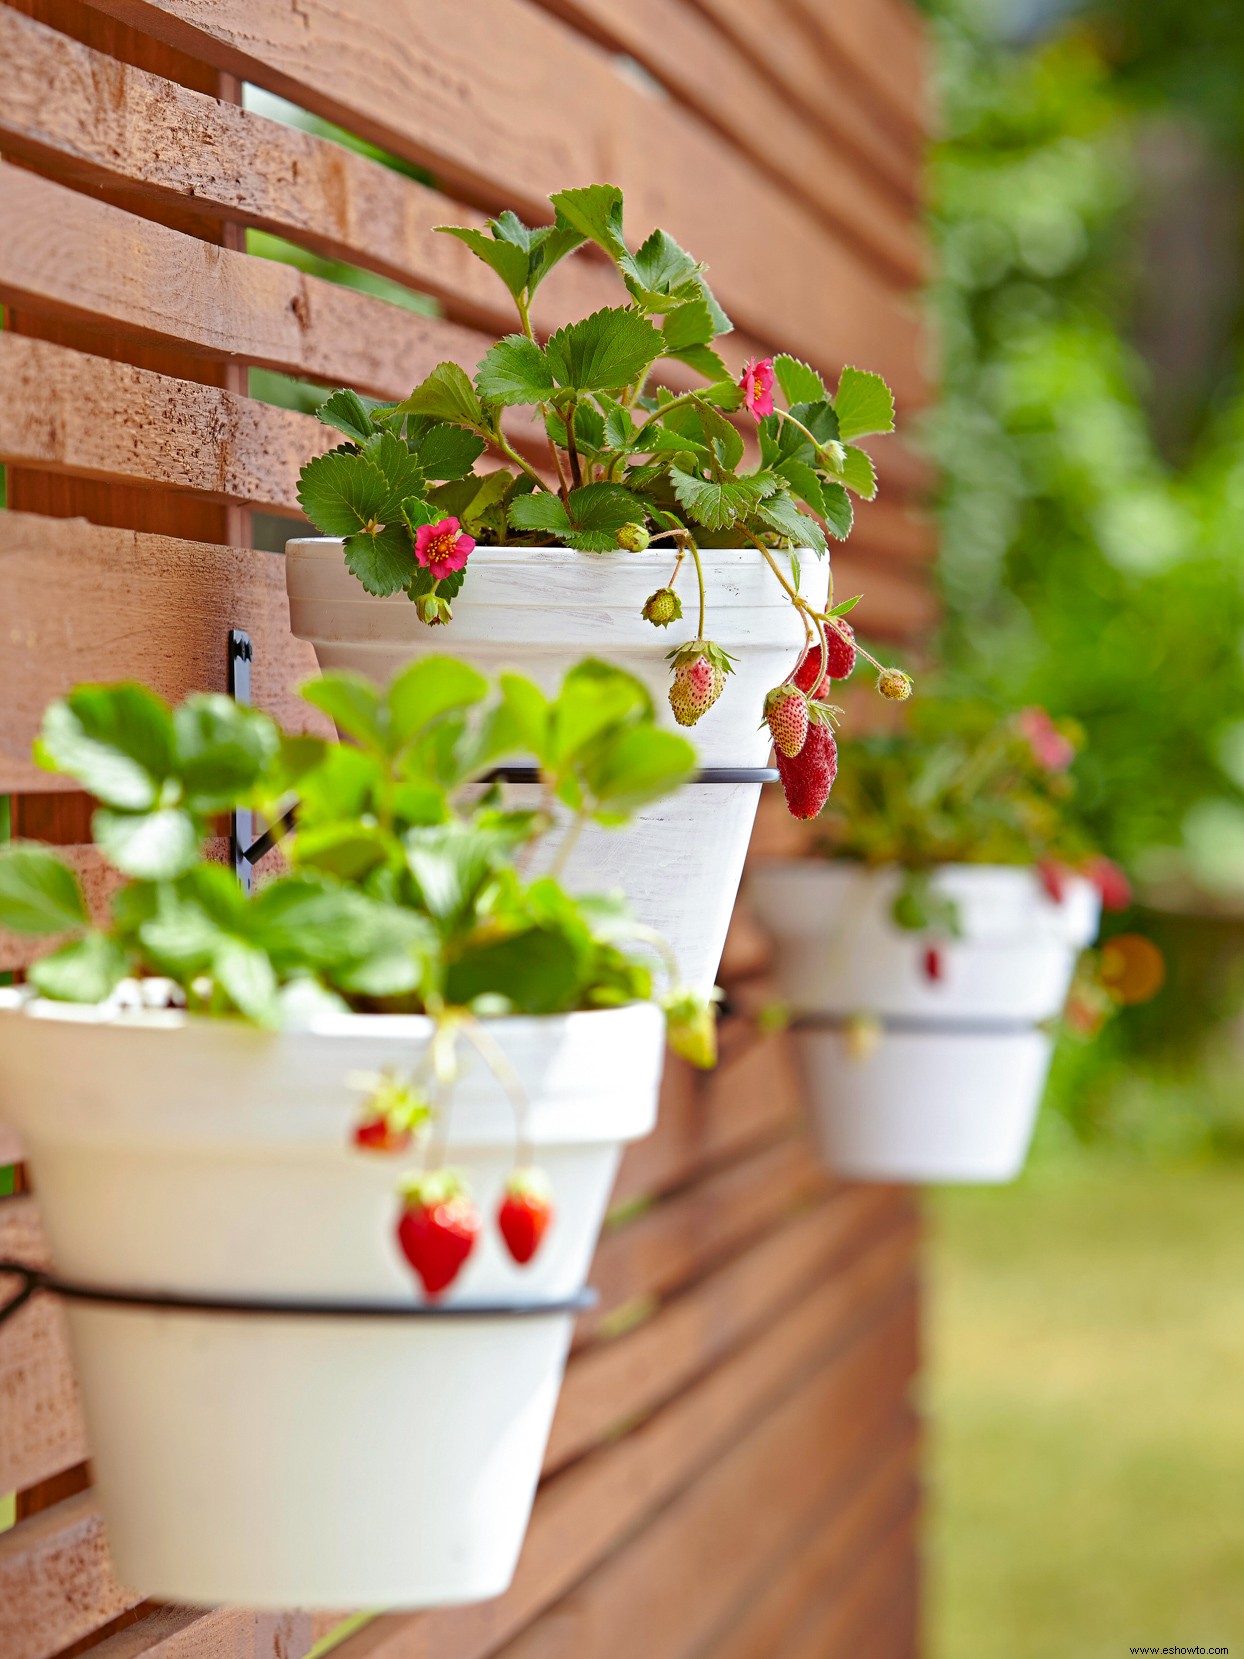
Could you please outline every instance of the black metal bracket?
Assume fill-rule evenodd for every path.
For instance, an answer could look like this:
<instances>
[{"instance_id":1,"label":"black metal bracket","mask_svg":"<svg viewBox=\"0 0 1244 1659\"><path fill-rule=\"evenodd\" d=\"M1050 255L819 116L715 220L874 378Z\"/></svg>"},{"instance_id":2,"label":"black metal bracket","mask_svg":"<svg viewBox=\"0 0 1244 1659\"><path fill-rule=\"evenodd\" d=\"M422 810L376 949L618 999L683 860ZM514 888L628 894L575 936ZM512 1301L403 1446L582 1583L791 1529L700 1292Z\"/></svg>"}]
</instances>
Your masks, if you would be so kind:
<instances>
[{"instance_id":1,"label":"black metal bracket","mask_svg":"<svg viewBox=\"0 0 1244 1659\"><path fill-rule=\"evenodd\" d=\"M750 783L761 784L779 781L780 774L775 768L759 767L755 768L708 768L700 770L689 782L694 785L716 785ZM502 765L489 772L483 781L488 782L499 781L519 783L539 783L541 774L537 765Z\"/></svg>"},{"instance_id":2,"label":"black metal bracket","mask_svg":"<svg viewBox=\"0 0 1244 1659\"><path fill-rule=\"evenodd\" d=\"M292 1298L238 1298L118 1289L62 1279L28 1264L0 1259L0 1276L13 1276L23 1281L15 1294L0 1306L0 1326L37 1294L54 1294L66 1299L102 1305L181 1312L271 1316L402 1319L415 1318L454 1319L484 1318L505 1319L581 1313L594 1307L599 1297L590 1287L566 1297L498 1303L406 1303L343 1301L310 1302Z\"/></svg>"},{"instance_id":3,"label":"black metal bracket","mask_svg":"<svg viewBox=\"0 0 1244 1659\"><path fill-rule=\"evenodd\" d=\"M231 629L228 636L227 669L227 690L238 703L249 705L251 701L251 668L254 654L251 640L243 630ZM251 851L254 831L253 814L249 808L234 811L231 819L230 840L231 861L236 875L244 891L249 894L252 890L253 882Z\"/></svg>"},{"instance_id":4,"label":"black metal bracket","mask_svg":"<svg viewBox=\"0 0 1244 1659\"><path fill-rule=\"evenodd\" d=\"M867 1018L884 1032L903 1035L956 1036L1003 1036L1036 1033L1046 1029L1042 1022L1014 1018L971 1016L874 1015L864 1009L853 1015L818 1013L799 1015L790 1020L788 1030L796 1030L840 1032L851 1028L860 1017Z\"/></svg>"}]
</instances>

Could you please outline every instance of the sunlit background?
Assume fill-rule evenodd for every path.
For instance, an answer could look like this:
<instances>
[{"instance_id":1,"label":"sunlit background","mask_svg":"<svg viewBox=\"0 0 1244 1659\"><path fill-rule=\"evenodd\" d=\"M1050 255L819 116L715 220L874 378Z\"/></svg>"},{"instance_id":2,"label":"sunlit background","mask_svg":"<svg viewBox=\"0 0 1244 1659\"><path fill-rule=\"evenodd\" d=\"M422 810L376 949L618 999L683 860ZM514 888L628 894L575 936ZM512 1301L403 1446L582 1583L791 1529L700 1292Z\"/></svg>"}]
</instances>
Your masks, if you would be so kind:
<instances>
[{"instance_id":1,"label":"sunlit background","mask_svg":"<svg viewBox=\"0 0 1244 1659\"><path fill-rule=\"evenodd\" d=\"M945 394L924 435L941 468L945 631L940 650L954 680L1007 706L1036 702L1082 721L1089 741L1075 771L1100 843L1125 861L1137 883L1138 905L1116 925L1145 930L1166 952L1169 983L1154 1004L1127 1012L1090 1045L1063 1042L1030 1171L1014 1190L940 1193L932 1203L930 1645L933 1659L1093 1659L1141 1644L1244 1645L1244 628L1244 7L1236 0L929 0L938 51L943 137L933 159L930 196L941 267L934 294Z\"/></svg>"}]
</instances>

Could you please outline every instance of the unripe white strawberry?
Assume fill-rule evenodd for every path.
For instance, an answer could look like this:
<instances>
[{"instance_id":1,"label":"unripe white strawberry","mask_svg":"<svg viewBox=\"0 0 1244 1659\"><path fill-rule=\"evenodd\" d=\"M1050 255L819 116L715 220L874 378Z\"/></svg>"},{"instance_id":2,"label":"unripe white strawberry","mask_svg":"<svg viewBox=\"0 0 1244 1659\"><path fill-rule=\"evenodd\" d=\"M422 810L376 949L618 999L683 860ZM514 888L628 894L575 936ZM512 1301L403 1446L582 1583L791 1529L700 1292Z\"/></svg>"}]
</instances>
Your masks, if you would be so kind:
<instances>
[{"instance_id":1,"label":"unripe white strawberry","mask_svg":"<svg viewBox=\"0 0 1244 1659\"><path fill-rule=\"evenodd\" d=\"M783 756L793 759L803 747L808 735L809 721L808 703L805 694L796 685L786 682L771 690L765 697L764 714L776 747Z\"/></svg>"},{"instance_id":2,"label":"unripe white strawberry","mask_svg":"<svg viewBox=\"0 0 1244 1659\"><path fill-rule=\"evenodd\" d=\"M686 726L694 725L713 705L719 696L724 685L725 676L723 671L712 664L706 656L696 655L676 664L673 683L669 695L670 705L679 724Z\"/></svg>"}]
</instances>

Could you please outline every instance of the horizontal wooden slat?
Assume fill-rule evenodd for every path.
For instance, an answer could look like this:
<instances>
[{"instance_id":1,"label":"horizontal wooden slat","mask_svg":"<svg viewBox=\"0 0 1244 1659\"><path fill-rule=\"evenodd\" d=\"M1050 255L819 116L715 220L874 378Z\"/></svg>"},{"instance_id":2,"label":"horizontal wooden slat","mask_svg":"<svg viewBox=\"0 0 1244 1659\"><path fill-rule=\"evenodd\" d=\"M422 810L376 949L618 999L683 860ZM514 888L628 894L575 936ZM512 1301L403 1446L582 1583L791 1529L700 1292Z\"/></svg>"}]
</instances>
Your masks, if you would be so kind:
<instances>
[{"instance_id":1,"label":"horizontal wooden slat","mask_svg":"<svg viewBox=\"0 0 1244 1659\"><path fill-rule=\"evenodd\" d=\"M783 1651L784 1659L855 1659L870 1630L887 1615L894 1600L906 1595L916 1551L916 1513L914 1503L895 1522L888 1536L879 1542L846 1583L832 1581L825 1593L808 1607Z\"/></svg>"},{"instance_id":2,"label":"horizontal wooden slat","mask_svg":"<svg viewBox=\"0 0 1244 1659\"><path fill-rule=\"evenodd\" d=\"M627 1148L614 1189L614 1205L669 1190L715 1164L739 1154L789 1128L798 1120L801 1109L799 1086L788 1041L778 1036L754 1041L735 1058L728 1052L739 1043L728 1019L719 1028L723 1064L707 1076L669 1057L657 1126L653 1134Z\"/></svg>"},{"instance_id":3,"label":"horizontal wooden slat","mask_svg":"<svg viewBox=\"0 0 1244 1659\"><path fill-rule=\"evenodd\" d=\"M886 1540L896 1513L909 1511L912 1500L912 1441L905 1440L888 1468L861 1485L844 1504L837 1492L805 1529L748 1604L717 1631L705 1654L713 1659L770 1659L788 1652L787 1642L798 1635L802 1616L809 1605L815 1605L828 1584L840 1593L845 1570L850 1575L862 1554L880 1538ZM824 1649L822 1659L829 1659L830 1650Z\"/></svg>"},{"instance_id":4,"label":"horizontal wooden slat","mask_svg":"<svg viewBox=\"0 0 1244 1659\"><path fill-rule=\"evenodd\" d=\"M916 204L923 135L911 135L905 126L897 131L878 111L870 94L862 89L849 64L830 60L814 48L808 26L786 0L691 0L742 50L783 96L801 107L806 118L823 122L846 152L868 167L909 207Z\"/></svg>"},{"instance_id":5,"label":"horizontal wooden slat","mask_svg":"<svg viewBox=\"0 0 1244 1659\"><path fill-rule=\"evenodd\" d=\"M112 1572L98 1508L92 1495L86 1491L27 1519L0 1536L0 1631L5 1659L47 1659L141 1601L141 1596L117 1584Z\"/></svg>"},{"instance_id":6,"label":"horizontal wooden slat","mask_svg":"<svg viewBox=\"0 0 1244 1659\"><path fill-rule=\"evenodd\" d=\"M891 1192L848 1189L807 1216L797 1218L663 1308L655 1318L624 1337L588 1348L575 1358L559 1405L545 1470L555 1470L601 1441L617 1426L647 1414L725 1356L799 1294L829 1275L846 1256L862 1254L864 1243L879 1234L869 1258L879 1283L887 1278L899 1255L911 1256L916 1222L898 1212ZM861 1299L868 1294L867 1280L857 1280Z\"/></svg>"},{"instance_id":7,"label":"horizontal wooden slat","mask_svg":"<svg viewBox=\"0 0 1244 1659\"><path fill-rule=\"evenodd\" d=\"M285 125L121 62L0 5L0 149L50 163L67 179L127 192L137 201L166 205L192 201L196 209L277 233L325 255L366 268L436 297L454 319L505 332L517 325L513 305L501 282L456 239L434 233L445 222L484 228L485 216L372 159L330 140ZM617 278L601 263L580 257L564 263L539 294L535 316L550 323L619 301Z\"/></svg>"},{"instance_id":8,"label":"horizontal wooden slat","mask_svg":"<svg viewBox=\"0 0 1244 1659\"><path fill-rule=\"evenodd\" d=\"M639 88L610 58L519 0L478 0L466 10L454 0L395 0L381 13L346 12L332 0L304 0L297 10L236 0L100 0L101 9L271 89L431 169L474 200L546 214L543 197L569 184L611 177L627 189L632 225L642 232L658 221L706 262L726 306L750 331L763 333L780 317L788 346L824 359L865 361L893 379L905 401L919 402L923 394L916 347L920 323L904 297L861 263L855 248L822 227L743 158L731 155L693 116Z\"/></svg>"},{"instance_id":9,"label":"horizontal wooden slat","mask_svg":"<svg viewBox=\"0 0 1244 1659\"><path fill-rule=\"evenodd\" d=\"M59 782L30 763L28 751L47 702L79 681L140 677L174 702L193 689L226 689L226 635L231 626L246 629L256 649L251 682L255 703L273 712L288 729L328 731L325 721L297 696L296 685L316 671L313 649L289 636L282 560L272 555L11 512L0 514L0 614L5 620L6 648L0 656L0 703L6 714L0 734L0 792L55 787Z\"/></svg>"},{"instance_id":10,"label":"horizontal wooden slat","mask_svg":"<svg viewBox=\"0 0 1244 1659\"><path fill-rule=\"evenodd\" d=\"M409 1618L385 1614L341 1645L336 1659L484 1659L521 1630L736 1441L741 1433L826 1362L826 1387L834 1375L838 1402L824 1406L847 1433L881 1376L905 1376L914 1357L914 1297L897 1285L887 1313L874 1302L871 1327L852 1338L847 1335L856 1307L844 1318L840 1307L846 1275L773 1326L757 1341L612 1447L579 1461L548 1484L540 1494L515 1582L505 1597L476 1607ZM827 1298L836 1311L825 1315L820 1304Z\"/></svg>"},{"instance_id":11,"label":"horizontal wooden slat","mask_svg":"<svg viewBox=\"0 0 1244 1659\"><path fill-rule=\"evenodd\" d=\"M208 500L237 502L278 511L297 511L296 491L299 468L313 455L333 447L340 437L309 415L270 406L236 394L12 334L0 333L0 373L7 393L0 405L0 460L71 475L189 491Z\"/></svg>"},{"instance_id":12,"label":"horizontal wooden slat","mask_svg":"<svg viewBox=\"0 0 1244 1659\"><path fill-rule=\"evenodd\" d=\"M910 213L855 168L852 158L756 72L753 63L692 6L667 0L629 0L623 7L610 0L536 0L541 5L616 51L628 53L728 142L754 161L777 185L803 201L847 240L855 242L902 282L920 282L924 273L924 240Z\"/></svg>"},{"instance_id":13,"label":"horizontal wooden slat","mask_svg":"<svg viewBox=\"0 0 1244 1659\"><path fill-rule=\"evenodd\" d=\"M435 234L434 226L447 221L483 226L483 216L339 144L283 125L118 62L7 8L0 7L0 148L49 160L75 181L123 186L138 199L167 206L191 199L198 208L278 232L325 254L366 267L437 296L450 318L505 332L514 326L513 308L499 281L455 239ZM621 290L607 268L581 254L563 263L536 296L535 320L546 327L617 301ZM926 488L927 468L911 451L892 441L877 449L883 485L903 491ZM731 364L779 348L739 333L722 342ZM829 374L840 366L820 346L810 354ZM670 383L692 382L678 365L665 366ZM55 100L44 96L49 83L59 90ZM808 65L807 51L796 51L797 63ZM791 31L781 29L773 38L787 42Z\"/></svg>"},{"instance_id":14,"label":"horizontal wooden slat","mask_svg":"<svg viewBox=\"0 0 1244 1659\"><path fill-rule=\"evenodd\" d=\"M0 209L7 231L0 243L0 300L70 319L91 330L121 329L146 342L179 343L211 360L259 364L328 384L349 384L381 396L402 396L440 360L451 357L473 368L488 343L481 336L455 324L400 309L385 301L303 273L289 265L223 249L90 198L9 164L0 163Z\"/></svg>"},{"instance_id":15,"label":"horizontal wooden slat","mask_svg":"<svg viewBox=\"0 0 1244 1659\"><path fill-rule=\"evenodd\" d=\"M827 1178L814 1162L804 1141L791 1137L705 1179L678 1196L665 1201L600 1241L591 1277L600 1299L597 1308L580 1320L581 1331L594 1332L609 1315L640 1300L665 1296L827 1190Z\"/></svg>"},{"instance_id":16,"label":"horizontal wooden slat","mask_svg":"<svg viewBox=\"0 0 1244 1659\"><path fill-rule=\"evenodd\" d=\"M85 1460L88 1454L77 1385L69 1355L63 1310L54 1298L40 1296L4 1325L0 1350L0 1492L18 1491ZM46 1268L48 1257L34 1199L23 1196L0 1199L0 1257ZM0 1295L5 1301L16 1287L13 1280L3 1280Z\"/></svg>"},{"instance_id":17,"label":"horizontal wooden slat","mask_svg":"<svg viewBox=\"0 0 1244 1659\"><path fill-rule=\"evenodd\" d=\"M900 1375L879 1378L846 1436L824 1376L816 1377L749 1432L642 1533L612 1557L499 1654L499 1659L572 1659L608 1654L617 1632L625 1628L630 1650L648 1659L677 1659L698 1649L726 1613L746 1605L758 1576L772 1571L799 1540L819 1500L833 1487L838 1503L828 1569L840 1568L871 1544L901 1496L910 1499L913 1426L894 1415L905 1379Z\"/></svg>"},{"instance_id":18,"label":"horizontal wooden slat","mask_svg":"<svg viewBox=\"0 0 1244 1659\"><path fill-rule=\"evenodd\" d=\"M822 42L830 59L841 61L860 81L891 123L914 142L922 142L932 127L928 43L926 32L915 7L906 0L836 0L828 7L819 0L790 0Z\"/></svg>"}]
</instances>

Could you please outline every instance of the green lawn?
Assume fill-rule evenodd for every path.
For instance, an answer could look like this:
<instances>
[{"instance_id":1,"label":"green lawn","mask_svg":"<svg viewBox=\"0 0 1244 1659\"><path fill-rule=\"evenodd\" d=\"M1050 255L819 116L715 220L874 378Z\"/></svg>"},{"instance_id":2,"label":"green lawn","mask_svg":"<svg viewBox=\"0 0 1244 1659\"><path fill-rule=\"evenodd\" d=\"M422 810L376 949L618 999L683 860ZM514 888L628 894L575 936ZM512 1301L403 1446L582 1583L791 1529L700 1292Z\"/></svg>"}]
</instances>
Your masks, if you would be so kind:
<instances>
[{"instance_id":1,"label":"green lawn","mask_svg":"<svg viewBox=\"0 0 1244 1659\"><path fill-rule=\"evenodd\" d=\"M1244 1170L1222 1166L1169 1173L1086 1153L1043 1160L1015 1188L943 1191L930 1196L929 1414L930 1418L929 1659L1108 1659L1139 1643L1226 1646L1244 1659Z\"/></svg>"}]
</instances>

